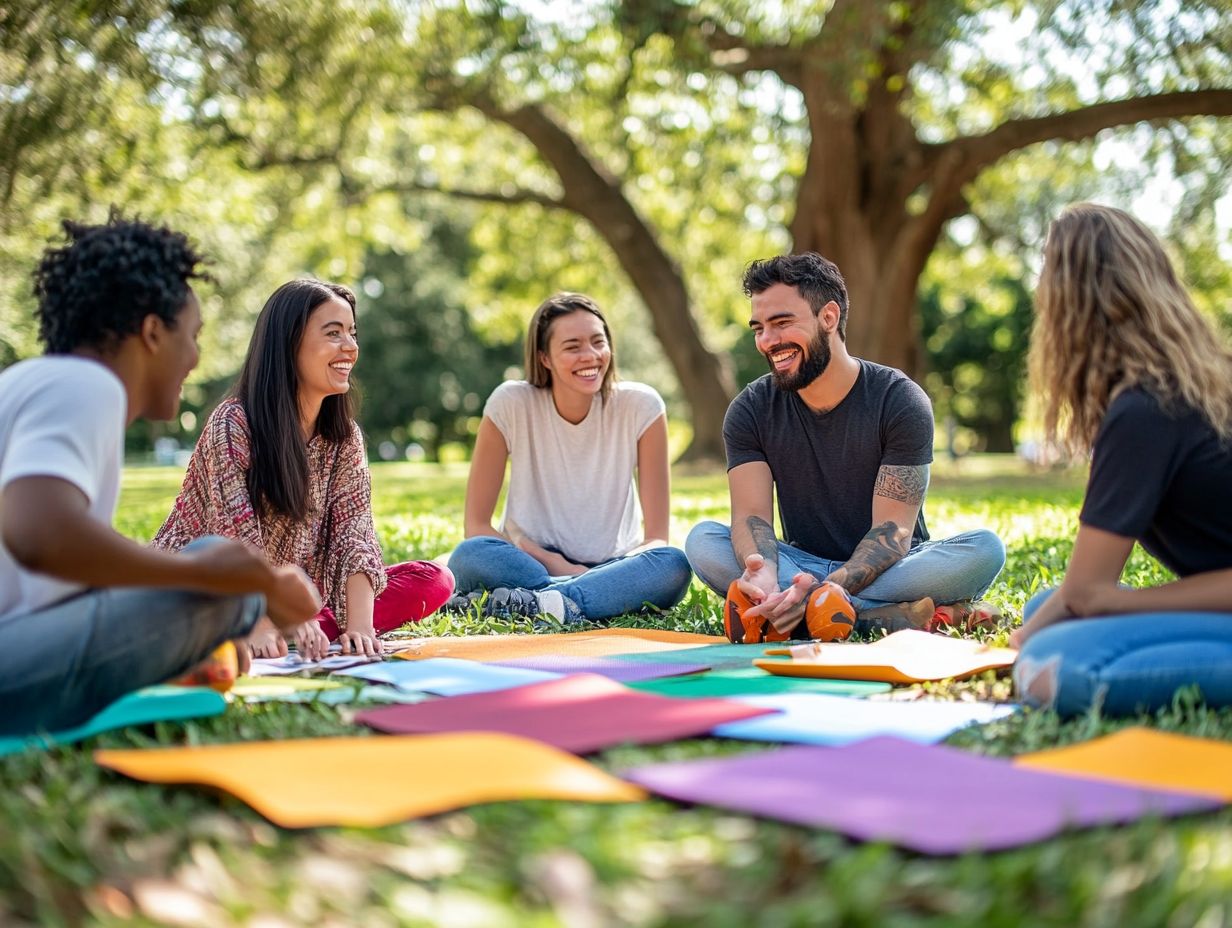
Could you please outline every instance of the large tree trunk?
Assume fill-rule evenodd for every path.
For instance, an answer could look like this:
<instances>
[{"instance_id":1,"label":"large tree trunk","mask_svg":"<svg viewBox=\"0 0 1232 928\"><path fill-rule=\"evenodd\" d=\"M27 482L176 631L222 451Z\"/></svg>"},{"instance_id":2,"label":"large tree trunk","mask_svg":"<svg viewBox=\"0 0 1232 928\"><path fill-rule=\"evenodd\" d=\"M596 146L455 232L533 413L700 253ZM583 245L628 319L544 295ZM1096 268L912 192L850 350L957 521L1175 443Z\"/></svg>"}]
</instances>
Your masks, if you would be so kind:
<instances>
[{"instance_id":1,"label":"large tree trunk","mask_svg":"<svg viewBox=\"0 0 1232 928\"><path fill-rule=\"evenodd\" d=\"M832 74L804 69L800 83L808 110L812 137L826 142L812 145L799 187L792 229L794 251L815 251L835 262L847 281L849 300L847 345L853 355L898 368L918 379L923 363L915 302L918 279L941 231L946 211L931 208L916 216L907 213L906 201L922 169L922 153L908 121L899 113L897 95L873 92L862 110L846 104L844 90L830 85Z\"/></svg>"},{"instance_id":2,"label":"large tree trunk","mask_svg":"<svg viewBox=\"0 0 1232 928\"><path fill-rule=\"evenodd\" d=\"M797 194L796 213L791 227L794 251L814 250L834 261L846 277L849 293L848 348L854 355L899 368L917 380L924 374L924 359L918 331L917 295L918 281L947 221L967 210L961 191L979 172L1009 153L1046 139L1084 139L1104 128L1150 119L1174 118L1197 113L1232 114L1232 90L1213 90L1173 93L1101 103L1043 117L1009 120L987 133L932 145L922 144L900 106L902 94L888 91L883 83L873 83L861 107L851 105L846 87L832 72L806 62L793 77L805 100L813 140Z\"/></svg>"},{"instance_id":3,"label":"large tree trunk","mask_svg":"<svg viewBox=\"0 0 1232 928\"><path fill-rule=\"evenodd\" d=\"M926 243L905 241L891 229L867 229L867 217L856 213L848 214L835 223L833 214L813 212L796 217L793 247L795 251L815 251L835 262L843 273L848 288L849 308L847 327L847 347L853 355L900 369L917 380L924 372L916 300L918 279L936 238ZM846 231L841 236L832 234L836 226Z\"/></svg>"}]
</instances>

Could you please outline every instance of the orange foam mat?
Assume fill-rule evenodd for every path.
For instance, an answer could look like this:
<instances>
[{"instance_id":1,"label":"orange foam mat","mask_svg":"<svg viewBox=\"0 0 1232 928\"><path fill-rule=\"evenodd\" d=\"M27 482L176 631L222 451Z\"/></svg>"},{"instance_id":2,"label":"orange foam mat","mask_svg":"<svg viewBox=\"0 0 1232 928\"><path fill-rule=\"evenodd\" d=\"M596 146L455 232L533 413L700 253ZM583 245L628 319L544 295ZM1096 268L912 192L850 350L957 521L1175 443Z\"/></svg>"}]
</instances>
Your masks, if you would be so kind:
<instances>
[{"instance_id":1,"label":"orange foam mat","mask_svg":"<svg viewBox=\"0 0 1232 928\"><path fill-rule=\"evenodd\" d=\"M1015 758L1014 764L1035 769L1126 784L1218 797L1232 802L1232 743L1163 732L1140 727L1134 727L1080 744L1023 755Z\"/></svg>"},{"instance_id":2,"label":"orange foam mat","mask_svg":"<svg viewBox=\"0 0 1232 928\"><path fill-rule=\"evenodd\" d=\"M626 803L646 798L643 791L566 752L525 738L495 733L464 733L417 736L363 737L254 742L153 750L99 750L93 755L99 764L136 779L158 783L197 784L219 788L242 800L274 823L289 828L329 826L376 827L480 803L525 799L552 799ZM345 790L323 785L347 783Z\"/></svg>"},{"instance_id":3,"label":"orange foam mat","mask_svg":"<svg viewBox=\"0 0 1232 928\"><path fill-rule=\"evenodd\" d=\"M609 628L592 631L569 633L511 635L445 636L386 642L399 650L392 656L412 660L441 657L459 658L483 662L492 662L548 655L592 657L677 650L725 642L723 637L654 629Z\"/></svg>"},{"instance_id":4,"label":"orange foam mat","mask_svg":"<svg viewBox=\"0 0 1232 928\"><path fill-rule=\"evenodd\" d=\"M766 651L767 655L786 654L791 659L783 660L769 657L752 661L755 665L771 673L787 676L908 683L965 678L989 669L1008 667L1016 660L1017 651L1006 648L994 648L973 640L957 639L915 630L902 630L872 643L816 643Z\"/></svg>"}]
</instances>

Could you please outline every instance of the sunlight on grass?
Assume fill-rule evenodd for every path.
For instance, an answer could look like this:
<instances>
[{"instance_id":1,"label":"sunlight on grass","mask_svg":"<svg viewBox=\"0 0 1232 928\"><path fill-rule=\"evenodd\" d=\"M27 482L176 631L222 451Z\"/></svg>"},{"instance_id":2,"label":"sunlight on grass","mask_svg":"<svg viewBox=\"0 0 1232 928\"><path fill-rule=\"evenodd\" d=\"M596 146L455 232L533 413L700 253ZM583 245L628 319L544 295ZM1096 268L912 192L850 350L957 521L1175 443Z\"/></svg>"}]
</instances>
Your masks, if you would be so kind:
<instances>
[{"instance_id":1,"label":"sunlight on grass","mask_svg":"<svg viewBox=\"0 0 1232 928\"><path fill-rule=\"evenodd\" d=\"M81 746L0 759L0 924L165 924L168 904L181 914L178 924L472 925L1007 925L1011 924L1148 926L1232 924L1232 813L1082 832L1022 850L941 860L918 857L880 845L850 843L835 835L657 801L621 806L539 802L499 803L388 828L282 831L234 799L190 788L160 788L131 782L94 766L89 749L364 734L349 722L353 710L314 703L234 705L220 718L107 733ZM988 597L1014 617L1033 591L1059 582L1070 553L1083 481L1082 473L1030 473L1010 457L938 462L926 509L934 538L975 527L991 527L1007 541L1009 562ZM374 515L387 562L439 556L460 542L466 467L398 463L373 466ZM1183 692L1171 708L1148 720L1109 721L1096 715L1063 722L1050 712L1026 712L955 734L949 743L998 757L1083 740L1135 723L1224 739L1232 738L1232 712L1210 710ZM149 540L170 508L183 473L171 467L126 469L117 525L134 539ZM672 541L680 545L693 523L729 517L725 475L716 473L677 475L673 485ZM614 773L640 763L766 750L762 746L713 738L648 747L620 746L592 758ZM683 603L664 616L624 617L619 623L718 632L718 599L695 581ZM407 631L424 635L531 631L529 621L434 616ZM918 686L919 693L942 699L1010 698L1009 681L990 672L970 681ZM1160 582L1168 574L1136 549L1125 576L1132 583ZM965 784L921 783L921 789L942 803ZM434 770L407 770L406 789Z\"/></svg>"}]
</instances>

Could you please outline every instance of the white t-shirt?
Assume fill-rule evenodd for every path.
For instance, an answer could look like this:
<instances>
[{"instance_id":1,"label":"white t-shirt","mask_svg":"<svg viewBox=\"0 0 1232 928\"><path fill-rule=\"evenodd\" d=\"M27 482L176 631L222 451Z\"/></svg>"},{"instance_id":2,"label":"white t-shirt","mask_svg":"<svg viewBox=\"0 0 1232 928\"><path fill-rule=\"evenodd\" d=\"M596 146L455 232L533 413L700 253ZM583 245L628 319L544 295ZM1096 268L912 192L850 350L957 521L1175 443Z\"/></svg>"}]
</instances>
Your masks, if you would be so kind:
<instances>
[{"instance_id":1,"label":"white t-shirt","mask_svg":"<svg viewBox=\"0 0 1232 928\"><path fill-rule=\"evenodd\" d=\"M623 555L642 541L642 515L633 480L637 459L637 444L644 431L666 410L656 390L641 383L619 382L605 401L597 395L586 418L575 426L557 413L550 388L537 388L524 381L509 381L496 388L483 411L504 437L511 459L510 483L499 529L507 534L521 532L541 545L557 550L575 562L594 564Z\"/></svg>"},{"instance_id":2,"label":"white t-shirt","mask_svg":"<svg viewBox=\"0 0 1232 928\"><path fill-rule=\"evenodd\" d=\"M80 489L88 498L90 515L109 526L114 516L123 464L123 443L128 403L122 382L101 363L73 356L57 355L23 361L0 372L0 492L11 482L23 477L48 476L63 479ZM31 612L78 592L83 587L29 571L15 563L0 538L0 617Z\"/></svg>"}]
</instances>

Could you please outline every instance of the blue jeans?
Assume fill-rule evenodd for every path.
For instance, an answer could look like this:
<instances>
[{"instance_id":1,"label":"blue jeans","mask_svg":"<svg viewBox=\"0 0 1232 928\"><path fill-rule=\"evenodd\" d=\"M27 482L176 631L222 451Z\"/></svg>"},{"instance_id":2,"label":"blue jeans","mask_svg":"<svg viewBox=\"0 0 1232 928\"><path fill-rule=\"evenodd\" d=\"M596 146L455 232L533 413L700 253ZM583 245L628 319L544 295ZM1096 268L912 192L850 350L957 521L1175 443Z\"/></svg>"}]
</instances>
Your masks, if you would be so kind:
<instances>
[{"instance_id":1,"label":"blue jeans","mask_svg":"<svg viewBox=\"0 0 1232 928\"><path fill-rule=\"evenodd\" d=\"M1232 614L1200 612L1169 612L1061 621L1038 632L1024 646L1012 671L1020 698L1029 704L1054 708L1063 716L1082 714L1097 704L1105 716L1129 716L1169 706L1178 689L1196 684L1208 706L1232 706ZM1024 621L1030 617L1052 591L1046 590L1033 597L1024 608Z\"/></svg>"},{"instance_id":2,"label":"blue jeans","mask_svg":"<svg viewBox=\"0 0 1232 928\"><path fill-rule=\"evenodd\" d=\"M177 677L196 665L221 643L246 635L266 609L261 595L218 595L174 590L118 587L88 590L34 612L0 618L0 735L19 735L62 730L79 725L129 691ZM218 539L206 536L185 547L185 551L215 543Z\"/></svg>"},{"instance_id":3,"label":"blue jeans","mask_svg":"<svg viewBox=\"0 0 1232 928\"><path fill-rule=\"evenodd\" d=\"M457 592L463 593L500 587L558 591L576 604L587 619L605 619L642 610L648 605L661 609L670 609L683 598L692 576L684 553L677 548L664 546L604 562L575 577L551 577L539 561L504 539L488 536L478 536L463 541L450 556L448 566L455 576Z\"/></svg>"},{"instance_id":4,"label":"blue jeans","mask_svg":"<svg viewBox=\"0 0 1232 928\"><path fill-rule=\"evenodd\" d=\"M979 598L986 592L1005 563L1005 548L998 536L988 530L975 530L941 540L922 542L851 600L857 611L886 604L915 601L928 595L938 605ZM725 596L729 585L743 573L744 565L737 562L732 546L729 526L707 520L694 527L686 540L685 550L692 569L704 583L721 596ZM821 580L845 562L821 558L780 541L778 545L778 576L780 589L788 588L795 573L805 572Z\"/></svg>"}]
</instances>

